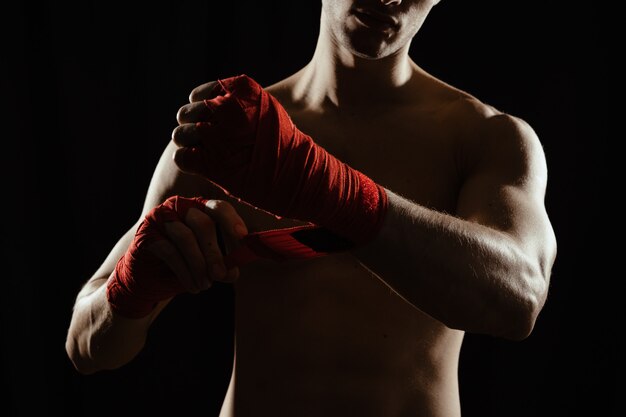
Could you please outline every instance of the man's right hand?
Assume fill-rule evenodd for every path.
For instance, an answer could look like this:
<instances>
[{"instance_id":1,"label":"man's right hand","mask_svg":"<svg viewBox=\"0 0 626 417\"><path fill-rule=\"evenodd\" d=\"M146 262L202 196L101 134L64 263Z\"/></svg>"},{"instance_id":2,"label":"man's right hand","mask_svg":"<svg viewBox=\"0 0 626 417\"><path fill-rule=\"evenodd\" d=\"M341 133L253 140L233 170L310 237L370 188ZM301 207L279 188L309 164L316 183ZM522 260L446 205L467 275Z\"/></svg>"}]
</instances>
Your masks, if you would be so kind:
<instances>
[{"instance_id":1,"label":"man's right hand","mask_svg":"<svg viewBox=\"0 0 626 417\"><path fill-rule=\"evenodd\" d=\"M193 96L203 100L183 106L177 116L179 125L172 134L174 143L179 146L174 155L174 161L181 171L203 177L238 199L275 216L300 220L321 226L354 243L363 244L375 238L382 227L388 207L386 190L371 178L340 160L315 143L312 137L299 130L281 103L253 79L244 74L209 83Z\"/></svg>"},{"instance_id":2,"label":"man's right hand","mask_svg":"<svg viewBox=\"0 0 626 417\"><path fill-rule=\"evenodd\" d=\"M128 318L144 318L156 307L157 303L184 292L196 293L209 288L213 281L232 282L239 276L237 268L226 270L218 236L221 232L224 241L237 241L247 234L245 223L229 203L219 200L205 200L201 198L188 198L173 196L152 210L146 215L126 253L120 258L107 284L107 298L112 309L115 313Z\"/></svg>"}]
</instances>

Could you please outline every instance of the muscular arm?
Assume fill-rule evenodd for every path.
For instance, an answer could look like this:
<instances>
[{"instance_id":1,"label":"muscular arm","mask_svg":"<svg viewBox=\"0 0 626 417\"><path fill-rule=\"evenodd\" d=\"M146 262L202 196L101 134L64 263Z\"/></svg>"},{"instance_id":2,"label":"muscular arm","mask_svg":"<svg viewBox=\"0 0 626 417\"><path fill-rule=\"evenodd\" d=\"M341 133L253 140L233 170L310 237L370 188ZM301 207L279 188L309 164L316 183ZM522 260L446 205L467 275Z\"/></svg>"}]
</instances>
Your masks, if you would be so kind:
<instances>
[{"instance_id":1,"label":"muscular arm","mask_svg":"<svg viewBox=\"0 0 626 417\"><path fill-rule=\"evenodd\" d=\"M144 345L149 325L165 304L161 305L150 316L137 320L130 320L115 314L111 310L106 297L106 283L113 270L118 259L124 254L132 239L137 223L119 240L104 262L97 271L82 288L76 299L66 341L66 350L76 369L82 373L89 374L102 369L114 369L128 362L138 354Z\"/></svg>"},{"instance_id":2,"label":"muscular arm","mask_svg":"<svg viewBox=\"0 0 626 417\"><path fill-rule=\"evenodd\" d=\"M149 316L139 319L127 319L112 312L106 296L106 282L112 273L119 258L125 253L131 242L138 225L149 210L161 203L168 197L175 194L183 196L203 195L208 198L216 192L205 180L181 173L172 162L172 155L176 146L170 143L164 152L157 166L150 185L140 219L125 234L116 244L103 263L79 292L73 309L73 313L66 340L66 351L77 369L83 373L91 373L103 369L113 369L124 365L137 355L143 348L150 325L169 301L162 302Z\"/></svg>"},{"instance_id":3,"label":"muscular arm","mask_svg":"<svg viewBox=\"0 0 626 417\"><path fill-rule=\"evenodd\" d=\"M547 178L546 163L540 143L532 129L522 121L507 115L484 116L478 121L475 111L458 110L455 120L474 127L464 140L463 182L454 216L426 208L380 188L372 179L344 164L315 143L312 138L297 129L281 104L252 79L243 75L199 86L185 110L186 124L173 134L179 147L175 160L181 169L210 179L249 203L277 215L313 222L364 246L354 251L361 262L375 273L411 304L450 327L516 339L524 338L531 332L536 318L544 303L556 250L555 239L543 203ZM221 165L239 174L226 176ZM248 169L257 175L245 175Z\"/></svg>"},{"instance_id":4,"label":"muscular arm","mask_svg":"<svg viewBox=\"0 0 626 417\"><path fill-rule=\"evenodd\" d=\"M506 115L498 115L485 120L479 144L470 150L468 174L459 195L456 215L434 211L389 192L389 211L382 229L377 239L356 252L358 259L411 304L452 328L519 340L529 335L546 298L551 270L556 254L556 240L543 204L546 187L547 170L541 145L531 128L521 121Z\"/></svg>"}]
</instances>

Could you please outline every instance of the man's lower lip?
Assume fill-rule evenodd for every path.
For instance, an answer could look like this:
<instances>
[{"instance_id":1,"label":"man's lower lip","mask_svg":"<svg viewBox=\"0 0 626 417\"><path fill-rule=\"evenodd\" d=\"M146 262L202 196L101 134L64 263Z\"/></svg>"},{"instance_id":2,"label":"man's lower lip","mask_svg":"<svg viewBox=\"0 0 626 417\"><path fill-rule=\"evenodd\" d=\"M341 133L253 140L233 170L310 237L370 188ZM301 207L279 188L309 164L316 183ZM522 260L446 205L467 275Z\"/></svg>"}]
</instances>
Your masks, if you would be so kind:
<instances>
[{"instance_id":1,"label":"man's lower lip","mask_svg":"<svg viewBox=\"0 0 626 417\"><path fill-rule=\"evenodd\" d=\"M395 28L390 24L374 18L364 13L354 12L354 15L358 22L364 26L378 31L385 32L390 32Z\"/></svg>"}]
</instances>

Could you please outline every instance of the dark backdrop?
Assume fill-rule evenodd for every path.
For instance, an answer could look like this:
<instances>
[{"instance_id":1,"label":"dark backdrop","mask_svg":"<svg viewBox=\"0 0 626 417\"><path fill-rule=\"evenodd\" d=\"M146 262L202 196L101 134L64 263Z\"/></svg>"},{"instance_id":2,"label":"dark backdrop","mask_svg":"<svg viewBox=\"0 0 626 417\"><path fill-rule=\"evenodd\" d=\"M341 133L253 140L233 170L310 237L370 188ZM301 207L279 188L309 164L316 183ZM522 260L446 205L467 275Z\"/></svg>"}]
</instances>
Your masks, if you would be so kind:
<instances>
[{"instance_id":1,"label":"dark backdrop","mask_svg":"<svg viewBox=\"0 0 626 417\"><path fill-rule=\"evenodd\" d=\"M74 415L78 416L119 414L210 416L218 411L231 367L233 295L229 286L219 286L197 297L181 296L156 321L147 347L134 362L119 370L86 377L76 373L65 355L64 340L76 293L139 214L152 171L176 124L175 115L193 87L217 78L246 73L267 86L307 64L316 42L320 6L317 1L249 2L167 1L145 4L85 1L71 6L58 2L4 3L2 17L2 193L3 284L1 294L3 396L8 415ZM599 34L603 24L594 6L578 7L568 1L525 2L444 0L432 13L412 45L412 57L429 72L495 106L529 121L543 142L549 166L547 205L560 245L549 298L532 335L521 343L468 334L462 353L459 377L464 417L511 416L616 415L623 349L621 299L616 285L623 273L607 239L615 229L613 196L620 190L609 186L608 138L606 128L607 86L604 45Z\"/></svg>"}]
</instances>

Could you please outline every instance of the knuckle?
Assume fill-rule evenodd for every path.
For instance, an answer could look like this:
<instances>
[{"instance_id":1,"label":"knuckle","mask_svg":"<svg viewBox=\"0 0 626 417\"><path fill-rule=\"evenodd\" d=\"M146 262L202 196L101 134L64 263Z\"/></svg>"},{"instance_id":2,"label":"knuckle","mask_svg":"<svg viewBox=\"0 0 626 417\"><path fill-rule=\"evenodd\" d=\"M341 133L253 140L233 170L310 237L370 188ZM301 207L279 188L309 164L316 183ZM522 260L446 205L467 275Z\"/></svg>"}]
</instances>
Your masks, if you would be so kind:
<instances>
[{"instance_id":1,"label":"knuckle","mask_svg":"<svg viewBox=\"0 0 626 417\"><path fill-rule=\"evenodd\" d=\"M210 233L215 226L215 222L206 214L196 209L192 209L187 213L186 223L191 229L204 231L202 233Z\"/></svg>"},{"instance_id":2,"label":"knuckle","mask_svg":"<svg viewBox=\"0 0 626 417\"><path fill-rule=\"evenodd\" d=\"M222 254L219 248L214 241L208 241L203 249L203 253L208 264L212 264L222 262Z\"/></svg>"},{"instance_id":3,"label":"knuckle","mask_svg":"<svg viewBox=\"0 0 626 417\"><path fill-rule=\"evenodd\" d=\"M165 226L166 233L172 238L176 240L184 240L189 238L193 236L189 229L179 222L167 222Z\"/></svg>"},{"instance_id":4,"label":"knuckle","mask_svg":"<svg viewBox=\"0 0 626 417\"><path fill-rule=\"evenodd\" d=\"M211 247L210 247L206 249L206 259L208 264L212 266L213 265L219 264L223 262L223 258L221 252L218 251Z\"/></svg>"},{"instance_id":5,"label":"knuckle","mask_svg":"<svg viewBox=\"0 0 626 417\"><path fill-rule=\"evenodd\" d=\"M163 257L171 258L177 255L177 252L173 246L167 242L163 241L162 242L164 243L158 242L162 244L156 245L154 247L155 252Z\"/></svg>"},{"instance_id":6,"label":"knuckle","mask_svg":"<svg viewBox=\"0 0 626 417\"><path fill-rule=\"evenodd\" d=\"M216 263L212 263L210 267L211 273L212 278L221 281L227 276L227 272L225 268L222 263L218 262L214 262Z\"/></svg>"},{"instance_id":7,"label":"knuckle","mask_svg":"<svg viewBox=\"0 0 626 417\"><path fill-rule=\"evenodd\" d=\"M196 276L198 282L200 282L204 279L207 274L207 265L205 261L202 257L198 258L194 257L192 261L193 263L194 272Z\"/></svg>"}]
</instances>

